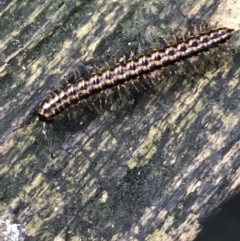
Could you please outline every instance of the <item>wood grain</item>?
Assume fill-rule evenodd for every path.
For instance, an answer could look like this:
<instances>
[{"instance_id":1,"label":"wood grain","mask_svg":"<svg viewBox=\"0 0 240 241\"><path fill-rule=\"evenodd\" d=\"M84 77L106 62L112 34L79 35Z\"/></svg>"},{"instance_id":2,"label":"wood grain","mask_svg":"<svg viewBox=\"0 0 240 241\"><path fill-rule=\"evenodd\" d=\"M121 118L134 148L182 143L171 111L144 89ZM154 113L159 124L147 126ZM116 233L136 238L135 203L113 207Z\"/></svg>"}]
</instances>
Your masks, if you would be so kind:
<instances>
[{"instance_id":1,"label":"wood grain","mask_svg":"<svg viewBox=\"0 0 240 241\"><path fill-rule=\"evenodd\" d=\"M182 3L175 1L150 1L134 0L106 1L48 0L50 1L2 1L0 8L0 76L1 80L0 97L0 214L4 224L8 220L19 225L29 240L193 240L209 217L225 202L239 190L239 141L240 135L239 100L240 96L239 75L239 3L232 1L186 1ZM119 100L113 101L112 111L106 111L101 115L85 110L81 104L69 111L63 113L54 123L47 126L47 132L54 155L51 159L47 141L44 136L42 125L35 117L28 120L32 112L52 87L59 85L70 71L77 73L76 69L93 71L96 67L104 68L106 62L110 65L114 65L114 59L118 59L125 55L129 57L132 50L135 56L158 46L159 39L180 28L185 30L190 22L199 22L199 18L214 24L218 20L218 26L235 28L237 32L229 42L230 50L225 47L202 56L197 56L191 63L187 62L146 77L153 82L155 86L134 97L137 105L132 106L123 98L124 104L119 105Z\"/></svg>"}]
</instances>

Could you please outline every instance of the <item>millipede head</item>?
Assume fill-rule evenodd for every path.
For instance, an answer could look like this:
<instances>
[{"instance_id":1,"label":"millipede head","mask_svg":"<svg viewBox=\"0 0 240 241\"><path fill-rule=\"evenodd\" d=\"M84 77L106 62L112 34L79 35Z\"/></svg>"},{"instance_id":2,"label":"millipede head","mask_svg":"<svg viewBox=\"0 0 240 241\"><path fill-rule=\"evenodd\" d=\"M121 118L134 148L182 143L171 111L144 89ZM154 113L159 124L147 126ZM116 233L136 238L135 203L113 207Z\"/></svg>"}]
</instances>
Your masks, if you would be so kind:
<instances>
[{"instance_id":1,"label":"millipede head","mask_svg":"<svg viewBox=\"0 0 240 241\"><path fill-rule=\"evenodd\" d=\"M41 108L38 109L37 112L38 117L40 121L45 123L49 123L53 121L53 118L51 118L51 112L48 111L48 112L41 107Z\"/></svg>"}]
</instances>

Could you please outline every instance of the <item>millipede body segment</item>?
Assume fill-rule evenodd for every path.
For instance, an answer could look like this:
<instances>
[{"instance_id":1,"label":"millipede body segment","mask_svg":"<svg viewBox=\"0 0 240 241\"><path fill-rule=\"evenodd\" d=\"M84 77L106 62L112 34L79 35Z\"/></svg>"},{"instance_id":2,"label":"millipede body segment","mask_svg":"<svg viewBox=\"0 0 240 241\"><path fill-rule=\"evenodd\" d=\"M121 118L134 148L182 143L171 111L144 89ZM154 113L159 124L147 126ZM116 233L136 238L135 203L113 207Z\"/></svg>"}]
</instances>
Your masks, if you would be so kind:
<instances>
[{"instance_id":1,"label":"millipede body segment","mask_svg":"<svg viewBox=\"0 0 240 241\"><path fill-rule=\"evenodd\" d=\"M54 119L59 114L73 104L75 104L82 100L87 98L102 91L125 83L142 75L167 66L173 64L186 58L189 58L202 52L207 51L211 48L215 47L229 39L234 33L234 29L224 28L218 28L218 29L210 31L206 33L202 33L195 37L192 37L185 41L182 41L174 45L165 47L167 48L154 51L149 55L140 56L137 60L129 59L125 65L119 64L112 69L106 70L100 74L94 74L87 80L83 80L75 84L70 84L64 89L60 91L51 93L40 105L37 110L39 119L44 122L48 122Z\"/></svg>"}]
</instances>

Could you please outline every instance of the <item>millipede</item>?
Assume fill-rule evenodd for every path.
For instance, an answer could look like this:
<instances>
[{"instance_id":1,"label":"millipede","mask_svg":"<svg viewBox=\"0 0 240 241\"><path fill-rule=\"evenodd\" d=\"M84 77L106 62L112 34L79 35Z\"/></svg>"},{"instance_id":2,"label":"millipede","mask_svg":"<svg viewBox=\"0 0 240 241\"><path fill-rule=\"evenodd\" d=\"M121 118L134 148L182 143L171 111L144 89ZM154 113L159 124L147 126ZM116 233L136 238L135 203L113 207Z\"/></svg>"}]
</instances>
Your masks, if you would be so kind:
<instances>
[{"instance_id":1,"label":"millipede","mask_svg":"<svg viewBox=\"0 0 240 241\"><path fill-rule=\"evenodd\" d=\"M188 40L181 40L180 42L173 45L169 45L165 48L160 50L155 50L149 55L141 55L137 60L130 59L124 64L118 64L112 69L108 69L99 74L92 74L88 80L82 80L75 84L70 84L60 91L50 93L42 102L37 109L37 113L40 121L45 122L50 122L58 115L72 105L78 103L82 100L108 89L112 88L116 86L125 84L126 82L148 73L168 66L185 59L206 51L223 43L227 40L231 38L235 31L234 29L226 28L219 28L211 31L201 33L197 36L188 37Z\"/></svg>"}]
</instances>

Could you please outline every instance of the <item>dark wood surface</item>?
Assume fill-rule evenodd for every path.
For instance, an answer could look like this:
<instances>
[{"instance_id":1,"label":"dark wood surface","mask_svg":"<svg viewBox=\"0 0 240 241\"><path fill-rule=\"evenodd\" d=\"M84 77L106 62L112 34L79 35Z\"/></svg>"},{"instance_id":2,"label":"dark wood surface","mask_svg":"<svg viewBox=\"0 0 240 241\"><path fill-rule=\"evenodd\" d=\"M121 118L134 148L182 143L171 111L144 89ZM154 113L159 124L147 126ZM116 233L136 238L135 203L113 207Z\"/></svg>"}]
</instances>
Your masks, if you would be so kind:
<instances>
[{"instance_id":1,"label":"dark wood surface","mask_svg":"<svg viewBox=\"0 0 240 241\"><path fill-rule=\"evenodd\" d=\"M154 0L84 1L68 0L30 1L0 1L0 82L0 207L2 238L8 222L19 224L18 228L29 240L193 240L209 217L239 190L240 89L239 80L239 3L235 1L165 1ZM67 110L46 127L48 141L44 137L42 123L31 113L53 87L60 85L72 74L85 76L94 71L103 69L124 57L137 56L159 46L161 36L172 40L171 33L181 29L185 32L190 25L199 26L201 20L236 29L236 33L228 44L178 65L167 68L139 79L153 85L145 89L140 86L140 94L133 91L117 99L111 98L110 110L103 111L105 105L98 105L96 98Z\"/></svg>"}]
</instances>

